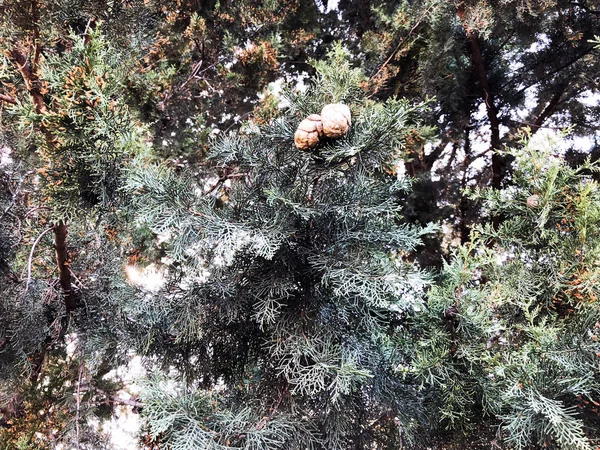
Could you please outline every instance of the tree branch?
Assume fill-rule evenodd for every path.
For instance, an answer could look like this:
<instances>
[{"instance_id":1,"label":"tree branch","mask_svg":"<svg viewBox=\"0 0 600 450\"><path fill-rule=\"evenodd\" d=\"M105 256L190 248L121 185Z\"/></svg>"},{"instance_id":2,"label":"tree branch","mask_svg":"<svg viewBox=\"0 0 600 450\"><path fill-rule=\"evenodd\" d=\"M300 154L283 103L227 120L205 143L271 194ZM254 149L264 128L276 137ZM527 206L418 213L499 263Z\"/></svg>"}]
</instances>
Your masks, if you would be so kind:
<instances>
[{"instance_id":1,"label":"tree branch","mask_svg":"<svg viewBox=\"0 0 600 450\"><path fill-rule=\"evenodd\" d=\"M35 112L38 114L44 114L47 110L40 87L40 82L39 78L30 65L27 58L22 49L16 47L8 52L8 56L13 60L18 70L22 76L27 90L32 97L35 108Z\"/></svg>"},{"instance_id":2,"label":"tree branch","mask_svg":"<svg viewBox=\"0 0 600 450\"><path fill-rule=\"evenodd\" d=\"M514 93L520 94L531 87L542 82L547 79L551 76L565 69L578 62L582 58L594 50L594 46L591 46L580 53L565 63L558 67L545 73L544 77L537 79L533 82L521 88ZM514 84L519 77L518 76L503 85L502 87L506 86L504 85Z\"/></svg>"},{"instance_id":3,"label":"tree branch","mask_svg":"<svg viewBox=\"0 0 600 450\"><path fill-rule=\"evenodd\" d=\"M494 96L488 82L485 66L479 44L478 37L476 32L470 32L466 35L470 43L472 54L472 60L478 80L484 93L484 97L488 118L490 122L492 135L490 145L492 149L499 149L500 147L499 128L500 122L498 118L498 111L494 102Z\"/></svg>"},{"instance_id":4,"label":"tree branch","mask_svg":"<svg viewBox=\"0 0 600 450\"><path fill-rule=\"evenodd\" d=\"M86 386L91 390L92 390L101 395L107 397L108 401L114 403L131 406L135 408L139 408L143 407L143 403L133 399L124 399L117 396L111 394L101 389L91 385Z\"/></svg>"},{"instance_id":5,"label":"tree branch","mask_svg":"<svg viewBox=\"0 0 600 450\"><path fill-rule=\"evenodd\" d=\"M0 101L7 103L13 104L17 104L17 100L11 96L5 94L1 94L0 92Z\"/></svg>"},{"instance_id":6,"label":"tree branch","mask_svg":"<svg viewBox=\"0 0 600 450\"><path fill-rule=\"evenodd\" d=\"M25 290L23 293L23 297L27 293L31 280L31 271L33 256L35 249L36 245L39 243L43 236L53 230L53 226L44 230L38 237L34 242L31 249L28 260L27 269L27 278L26 283Z\"/></svg>"},{"instance_id":7,"label":"tree branch","mask_svg":"<svg viewBox=\"0 0 600 450\"><path fill-rule=\"evenodd\" d=\"M95 19L90 18L87 23L84 32L84 46L87 46L91 41L92 37L90 31L91 29L95 27L96 23Z\"/></svg>"},{"instance_id":8,"label":"tree branch","mask_svg":"<svg viewBox=\"0 0 600 450\"><path fill-rule=\"evenodd\" d=\"M530 127L532 134L538 131L548 117L552 115L561 98L561 97L566 89L567 85L566 83L559 87L559 89L555 92L550 101L543 110L539 116L535 119Z\"/></svg>"},{"instance_id":9,"label":"tree branch","mask_svg":"<svg viewBox=\"0 0 600 450\"><path fill-rule=\"evenodd\" d=\"M248 173L232 173L219 178L219 180L211 187L205 192L203 193L206 195L211 193L214 192L217 187L226 181L230 179L243 177L248 175Z\"/></svg>"},{"instance_id":10,"label":"tree branch","mask_svg":"<svg viewBox=\"0 0 600 450\"><path fill-rule=\"evenodd\" d=\"M33 55L31 69L32 73L37 74L39 64L39 60L41 55L40 33L39 26L39 10L37 0L31 0L31 12L33 28Z\"/></svg>"},{"instance_id":11,"label":"tree branch","mask_svg":"<svg viewBox=\"0 0 600 450\"><path fill-rule=\"evenodd\" d=\"M393 51L383 64L382 64L378 70L370 79L375 79L384 69L390 62L400 48L405 39L410 37L435 5L435 3L429 7L421 16L405 37L400 37L399 42Z\"/></svg>"},{"instance_id":12,"label":"tree branch","mask_svg":"<svg viewBox=\"0 0 600 450\"><path fill-rule=\"evenodd\" d=\"M450 137L446 135L447 136L443 137L439 145L429 154L424 156L424 161L426 169L430 169L440 156L447 146L450 141Z\"/></svg>"}]
</instances>

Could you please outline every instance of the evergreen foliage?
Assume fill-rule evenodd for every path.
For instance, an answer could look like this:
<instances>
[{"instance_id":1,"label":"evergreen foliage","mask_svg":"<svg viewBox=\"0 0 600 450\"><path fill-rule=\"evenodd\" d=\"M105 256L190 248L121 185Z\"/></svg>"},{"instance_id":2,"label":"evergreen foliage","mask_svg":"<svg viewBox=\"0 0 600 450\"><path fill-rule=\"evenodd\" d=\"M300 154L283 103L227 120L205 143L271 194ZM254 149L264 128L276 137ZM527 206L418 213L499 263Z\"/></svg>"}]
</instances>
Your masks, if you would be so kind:
<instances>
[{"instance_id":1,"label":"evergreen foliage","mask_svg":"<svg viewBox=\"0 0 600 450\"><path fill-rule=\"evenodd\" d=\"M89 30L86 36L70 36L69 49L60 54L40 58L34 80L3 117L4 141L12 147L1 146L4 158L0 171L6 191L2 191L0 228L5 239L2 244L0 280L0 402L3 419L0 441L8 448L50 449L60 444L96 449L107 444L99 429L90 426L90 419L110 416L111 408L100 406L120 385L104 378L113 367L128 361L127 348L118 348L112 336L126 331L126 324L119 320L119 300L133 293L124 281L119 262L124 253L117 246L125 246L127 241L118 239L116 230L127 230L124 208L125 199L118 189L127 160L143 150L143 127L134 120L123 100L122 89L123 67L119 56L99 33ZM29 95L34 85L41 96ZM6 78L11 77L6 65ZM106 320L115 313L114 320Z\"/></svg>"},{"instance_id":2,"label":"evergreen foliage","mask_svg":"<svg viewBox=\"0 0 600 450\"><path fill-rule=\"evenodd\" d=\"M339 6L343 20L354 38L344 40L350 45L361 43L354 52L367 71L374 97L384 99L396 94L417 101L427 96L436 97L429 114L422 119L439 128L439 137L424 150L416 149L407 162L407 172L416 178L415 195L411 202L419 210L414 217L426 215L428 220L440 221L452 227L463 243L468 242L471 226L479 221L479 208L461 193L476 184L482 188L491 182L497 188L510 183L510 155L501 156L498 152L506 146L519 147L519 135L527 128L532 134L572 127L572 135L562 144L573 148L565 157L579 166L590 153L593 160L598 158L597 135L599 106L593 98L598 94L598 56L591 40L599 32L598 2L558 0L540 1L468 0L449 2L430 0L365 2L358 0L341 0ZM433 242L428 249L431 262L441 262L438 243ZM584 136L590 143L574 140L572 136Z\"/></svg>"},{"instance_id":3,"label":"evergreen foliage","mask_svg":"<svg viewBox=\"0 0 600 450\"><path fill-rule=\"evenodd\" d=\"M86 39L72 35L70 51L62 55L48 58L40 68L46 94L51 98L48 109L41 114L26 113L17 109L12 113L25 118L20 128L21 132L40 130L39 151L43 167L38 169L42 186L43 202L55 211L54 218L71 220L79 216L82 210L115 208L119 199L118 190L121 171L126 161L141 150L140 127L136 127L135 119L120 98L125 70L120 56L110 49L104 39L91 30Z\"/></svg>"},{"instance_id":4,"label":"evergreen foliage","mask_svg":"<svg viewBox=\"0 0 600 450\"><path fill-rule=\"evenodd\" d=\"M227 201L218 203L188 177L161 167L140 167L132 172L127 185L138 206L138 220L157 233L168 234L172 277L168 290L143 301L166 316L149 332L172 340L194 372L180 381L183 392L172 399L154 383L146 394L144 411L153 432L175 448L369 448L376 442L385 449L399 445L399 430L412 429L420 412L417 392L394 368L407 357L395 343L401 338L402 318L410 311L421 308L423 291L430 278L408 258L419 245L421 236L432 232L434 227L418 228L402 222L399 192L406 190L409 182L383 170L405 151L407 134L421 132L418 115L423 106L394 100L381 104L366 101L359 91L345 88L356 85L359 73L345 62L339 49L330 63L317 65L318 75L305 94L289 93L290 109L274 123L242 135L229 135L215 144L210 158L228 174ZM317 111L327 102L344 100L353 111L353 127L344 138L324 143L313 154L300 151L292 144L293 129L307 113Z\"/></svg>"},{"instance_id":5,"label":"evergreen foliage","mask_svg":"<svg viewBox=\"0 0 600 450\"><path fill-rule=\"evenodd\" d=\"M332 12L325 1L188 1L3 0L0 9L0 449L111 449L106 421L116 418L119 404L143 420L138 447L157 449L390 449L421 448L594 449L600 444L598 263L600 259L597 131L598 7L593 0L340 1ZM294 147L294 130L303 119L335 101L348 105L353 115L350 132L337 140L325 138L310 152ZM589 140L590 149L581 152L567 134L548 144L538 140L563 125ZM122 376L134 356L146 370L141 396Z\"/></svg>"},{"instance_id":6,"label":"evergreen foliage","mask_svg":"<svg viewBox=\"0 0 600 450\"><path fill-rule=\"evenodd\" d=\"M551 145L531 142L522 150L513 152L516 162L514 175L516 184L511 190L499 191L488 189L472 194L482 200L488 215L506 218L496 230L490 222L477 227L470 243L458 249L452 260L444 266L442 282L428 292L428 307L424 314L414 315L412 329L418 338L412 369L420 379L432 408L438 409L440 420L447 426L465 428L487 416L498 419L507 445L519 449L537 446L566 449L592 449L597 439L600 378L598 371L600 316L598 305L598 253L599 187L590 174L598 170L596 166L586 165L576 169L568 167Z\"/></svg>"}]
</instances>

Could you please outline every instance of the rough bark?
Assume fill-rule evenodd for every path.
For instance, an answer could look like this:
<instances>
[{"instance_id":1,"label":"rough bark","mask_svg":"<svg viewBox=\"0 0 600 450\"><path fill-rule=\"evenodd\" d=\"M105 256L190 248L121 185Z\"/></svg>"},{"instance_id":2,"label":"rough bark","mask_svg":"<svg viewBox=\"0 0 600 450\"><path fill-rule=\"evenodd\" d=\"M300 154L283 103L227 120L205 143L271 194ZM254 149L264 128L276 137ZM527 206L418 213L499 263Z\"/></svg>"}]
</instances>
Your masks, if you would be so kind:
<instances>
[{"instance_id":1,"label":"rough bark","mask_svg":"<svg viewBox=\"0 0 600 450\"><path fill-rule=\"evenodd\" d=\"M468 223L469 212L471 208L471 202L465 195L461 195L459 205L459 229L461 244L464 244L468 242L470 238L470 227ZM465 128L464 148L465 158L463 162L463 171L459 189L464 190L467 186L467 172L471 157L470 127Z\"/></svg>"},{"instance_id":2,"label":"rough bark","mask_svg":"<svg viewBox=\"0 0 600 450\"><path fill-rule=\"evenodd\" d=\"M59 272L59 280L63 294L64 302L67 313L71 312L75 309L76 305L74 294L72 289L71 276L68 266L68 260L66 243L67 231L66 223L61 223L53 227L55 242L57 267ZM31 95L34 105L36 113L44 115L47 111L47 107L41 92L41 85L40 80L37 74L29 63L26 55L20 47L15 47L9 52L24 80L27 91ZM44 134L48 145L54 145L55 139L53 135L41 125L41 130ZM34 53L34 62L37 56Z\"/></svg>"},{"instance_id":3,"label":"rough bark","mask_svg":"<svg viewBox=\"0 0 600 450\"><path fill-rule=\"evenodd\" d=\"M33 23L33 45L31 59L31 65L26 52L18 42L8 53L22 77L27 91L32 99L36 113L42 115L47 113L48 109L43 96L41 87L41 81L38 74L41 51L41 45L39 33L39 14L37 2L35 0L30 3ZM71 275L68 265L68 259L66 241L68 232L66 224L61 222L53 227L55 242L55 253L61 288L67 313L70 314L76 307L75 297L72 288ZM40 125L40 129L44 135L49 146L55 145L55 136L42 125Z\"/></svg>"},{"instance_id":4,"label":"rough bark","mask_svg":"<svg viewBox=\"0 0 600 450\"><path fill-rule=\"evenodd\" d=\"M40 80L37 74L29 63L26 55L23 49L17 46L8 52L9 57L13 60L25 83L25 86L28 92L31 96L35 107L35 112L38 114L44 114L47 110L41 90L41 85Z\"/></svg>"},{"instance_id":5,"label":"rough bark","mask_svg":"<svg viewBox=\"0 0 600 450\"><path fill-rule=\"evenodd\" d=\"M494 96L488 82L484 61L482 56L477 33L470 31L467 35L470 45L473 64L479 83L483 91L485 104L488 118L490 125L490 149L492 152L492 186L497 189L500 188L506 166L506 162L502 156L496 152L501 149L500 130L500 122L498 116L498 111L494 102Z\"/></svg>"}]
</instances>

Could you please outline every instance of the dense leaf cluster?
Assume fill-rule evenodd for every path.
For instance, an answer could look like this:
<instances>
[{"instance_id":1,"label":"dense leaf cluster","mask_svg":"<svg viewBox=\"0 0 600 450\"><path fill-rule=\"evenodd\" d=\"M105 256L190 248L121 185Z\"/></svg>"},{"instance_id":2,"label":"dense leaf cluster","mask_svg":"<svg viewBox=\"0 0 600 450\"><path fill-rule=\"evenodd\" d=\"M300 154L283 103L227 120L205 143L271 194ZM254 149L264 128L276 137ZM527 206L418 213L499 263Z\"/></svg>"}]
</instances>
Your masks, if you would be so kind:
<instances>
[{"instance_id":1,"label":"dense leaf cluster","mask_svg":"<svg viewBox=\"0 0 600 450\"><path fill-rule=\"evenodd\" d=\"M187 1L5 0L0 6L0 444L1 448L110 448L109 423L125 409L142 420L141 448L306 450L474 447L591 449L598 445L600 322L598 300L600 203L596 149L598 10L593 1L340 1L332 12L324 1ZM339 139L324 138L310 153L294 147L294 132L302 119L337 101L351 107L352 127ZM557 142L542 142L552 129L565 125L591 141L589 150L581 152L562 134ZM129 370L138 364L147 375L132 383Z\"/></svg>"},{"instance_id":2,"label":"dense leaf cluster","mask_svg":"<svg viewBox=\"0 0 600 450\"><path fill-rule=\"evenodd\" d=\"M213 147L212 161L227 168L232 187L227 188L227 201L217 206L214 197L206 195L187 178L160 168L137 167L127 182L138 208L138 218L156 233L167 233L174 280L157 297L144 299L166 316L155 334L171 335L176 344L185 348L187 361L195 361L195 377L188 374L187 383L205 389L222 383L225 389L221 395L208 391L233 412L220 420L235 421L244 404L263 420L246 425L267 432L283 433L279 439L273 437L257 446L248 430L235 440L218 429L228 426L218 422L214 416L197 415L197 428L186 428L167 439L176 448L184 448L177 442L207 442L218 448L347 448L380 439L389 447L397 427L414 426L414 414L401 399L418 404L416 392L394 368L405 360L394 344L403 315L421 306L423 291L429 279L405 257L419 245L421 235L433 232L433 227L421 229L401 223L400 193L408 187L407 182L383 170L403 148L408 127L418 130L417 110L405 102L390 101L383 105L362 102L359 97L347 97L354 115L351 131L342 139L324 143L313 153L300 152L293 144L291 131L299 122L306 107L328 97L327 87L333 85L339 90L356 75L339 57L335 65L321 66L319 77L306 94L290 97L291 109L276 122L248 135L225 138ZM155 433L160 433L166 413L150 389L149 419ZM204 428L215 434L202 437ZM368 424L372 422L381 424L374 430Z\"/></svg>"}]
</instances>

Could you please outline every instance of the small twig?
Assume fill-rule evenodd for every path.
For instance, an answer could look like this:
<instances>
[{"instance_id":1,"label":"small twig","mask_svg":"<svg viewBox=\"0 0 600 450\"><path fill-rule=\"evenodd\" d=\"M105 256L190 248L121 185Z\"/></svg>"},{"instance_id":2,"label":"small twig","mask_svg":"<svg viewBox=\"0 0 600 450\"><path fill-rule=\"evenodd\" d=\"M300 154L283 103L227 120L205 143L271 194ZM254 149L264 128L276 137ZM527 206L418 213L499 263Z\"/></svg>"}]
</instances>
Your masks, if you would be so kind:
<instances>
[{"instance_id":1,"label":"small twig","mask_svg":"<svg viewBox=\"0 0 600 450\"><path fill-rule=\"evenodd\" d=\"M25 289L24 293L23 291L23 296L27 293L31 279L31 269L33 256L36 245L37 245L44 235L48 233L53 230L53 227L49 227L42 232L34 242L31 249L28 261L27 269L28 273L27 278Z\"/></svg>"},{"instance_id":2,"label":"small twig","mask_svg":"<svg viewBox=\"0 0 600 450\"><path fill-rule=\"evenodd\" d=\"M274 415L278 410L279 406L280 406L284 396L288 391L288 387L286 386L283 392L280 393L279 398L276 404L271 410L267 416L265 416L258 422L256 426L256 430L261 430L268 422Z\"/></svg>"},{"instance_id":3,"label":"small twig","mask_svg":"<svg viewBox=\"0 0 600 450\"><path fill-rule=\"evenodd\" d=\"M199 217L207 218L208 217L207 215L194 210L190 208L187 208L187 211L193 215Z\"/></svg>"},{"instance_id":4,"label":"small twig","mask_svg":"<svg viewBox=\"0 0 600 450\"><path fill-rule=\"evenodd\" d=\"M140 408L143 406L143 403L132 399L124 399L108 393L102 389L89 385L89 389L94 391L99 394L103 395L111 402L129 406Z\"/></svg>"},{"instance_id":5,"label":"small twig","mask_svg":"<svg viewBox=\"0 0 600 450\"><path fill-rule=\"evenodd\" d=\"M526 126L528 126L531 128L535 127L538 128L561 131L565 129L564 127L558 127L546 126L538 125L535 123L524 121L517 120L513 119L506 119L510 122Z\"/></svg>"},{"instance_id":6,"label":"small twig","mask_svg":"<svg viewBox=\"0 0 600 450\"><path fill-rule=\"evenodd\" d=\"M85 287L84 285L70 268L68 269L71 275L79 285L80 288L84 288Z\"/></svg>"},{"instance_id":7,"label":"small twig","mask_svg":"<svg viewBox=\"0 0 600 450\"><path fill-rule=\"evenodd\" d=\"M83 360L79 367L79 373L77 385L76 409L76 441L77 449L80 450L80 423L79 425L80 417L81 391L81 381L83 373Z\"/></svg>"},{"instance_id":8,"label":"small twig","mask_svg":"<svg viewBox=\"0 0 600 450\"><path fill-rule=\"evenodd\" d=\"M198 72L199 72L203 62L203 60L200 60L199 62L195 64L193 68L191 73L185 82L180 85L179 90L183 89L191 80L197 76Z\"/></svg>"},{"instance_id":9,"label":"small twig","mask_svg":"<svg viewBox=\"0 0 600 450\"><path fill-rule=\"evenodd\" d=\"M250 115L254 112L250 111L246 113L245 113L241 116L240 116L238 120L234 120L228 128L223 131L223 134L227 133L228 131L236 125L240 123L243 118L250 116Z\"/></svg>"},{"instance_id":10,"label":"small twig","mask_svg":"<svg viewBox=\"0 0 600 450\"><path fill-rule=\"evenodd\" d=\"M4 101L3 102L15 105L18 103L16 99L13 97L5 94L1 94L0 92L0 101Z\"/></svg>"},{"instance_id":11,"label":"small twig","mask_svg":"<svg viewBox=\"0 0 600 450\"><path fill-rule=\"evenodd\" d=\"M92 18L89 18L83 33L83 36L84 38L88 36L88 34L92 20Z\"/></svg>"},{"instance_id":12,"label":"small twig","mask_svg":"<svg viewBox=\"0 0 600 450\"><path fill-rule=\"evenodd\" d=\"M233 173L220 178L219 179L209 190L205 192L205 194L209 194L213 192L218 186L227 180L230 179L242 177L248 175L248 173Z\"/></svg>"},{"instance_id":13,"label":"small twig","mask_svg":"<svg viewBox=\"0 0 600 450\"><path fill-rule=\"evenodd\" d=\"M36 206L38 207L34 207L25 213L24 218L26 218L31 214L36 211L41 210L50 210L50 208L49 207L41 206Z\"/></svg>"}]
</instances>

